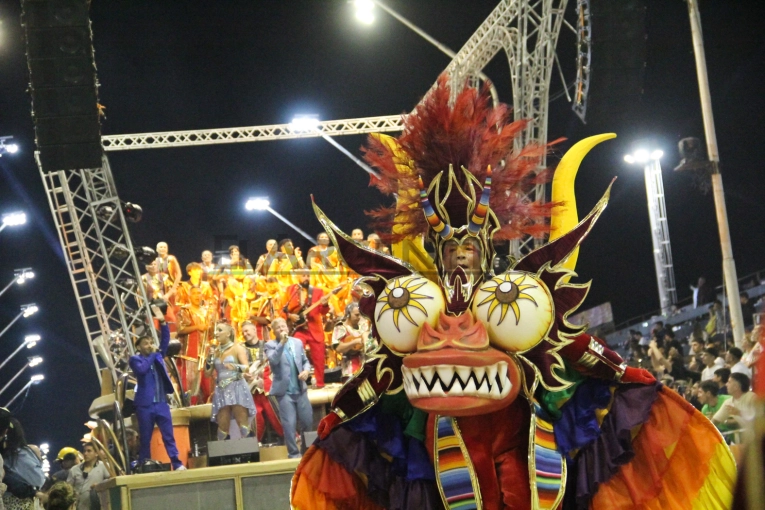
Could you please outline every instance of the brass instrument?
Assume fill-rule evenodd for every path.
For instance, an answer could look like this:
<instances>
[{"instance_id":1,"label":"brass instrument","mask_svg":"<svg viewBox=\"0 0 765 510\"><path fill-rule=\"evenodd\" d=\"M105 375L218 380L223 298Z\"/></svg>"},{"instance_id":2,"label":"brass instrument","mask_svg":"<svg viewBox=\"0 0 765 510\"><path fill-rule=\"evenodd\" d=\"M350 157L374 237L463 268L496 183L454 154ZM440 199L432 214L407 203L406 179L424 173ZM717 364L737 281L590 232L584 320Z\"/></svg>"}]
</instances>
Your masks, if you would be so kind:
<instances>
[{"instance_id":1,"label":"brass instrument","mask_svg":"<svg viewBox=\"0 0 765 510\"><path fill-rule=\"evenodd\" d=\"M197 360L198 364L197 368L200 373L204 370L205 363L208 356L208 350L210 342L208 340L209 334L211 327L214 327L215 319L215 314L217 311L217 299L215 304L211 304L206 307L205 322L206 327L201 340L198 353L198 358Z\"/></svg>"}]
</instances>

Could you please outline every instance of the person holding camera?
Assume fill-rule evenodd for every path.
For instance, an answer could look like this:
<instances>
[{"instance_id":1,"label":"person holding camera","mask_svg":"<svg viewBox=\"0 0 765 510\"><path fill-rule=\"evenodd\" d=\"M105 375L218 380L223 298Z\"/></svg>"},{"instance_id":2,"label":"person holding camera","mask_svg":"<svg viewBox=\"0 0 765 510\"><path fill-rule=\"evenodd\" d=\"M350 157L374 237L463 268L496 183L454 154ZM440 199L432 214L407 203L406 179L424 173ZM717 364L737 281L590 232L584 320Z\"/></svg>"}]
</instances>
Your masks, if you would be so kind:
<instances>
[{"instance_id":1,"label":"person holding camera","mask_svg":"<svg viewBox=\"0 0 765 510\"><path fill-rule=\"evenodd\" d=\"M151 458L151 439L155 423L159 427L164 445L174 470L182 470L186 469L180 461L173 433L173 424L166 395L174 391L166 369L164 360L170 340L170 332L164 315L158 306L152 305L151 310L160 325L161 335L159 350L155 350L152 336L143 336L137 340L135 346L138 353L130 357L129 364L137 380L134 401L139 428L140 443L139 464Z\"/></svg>"}]
</instances>

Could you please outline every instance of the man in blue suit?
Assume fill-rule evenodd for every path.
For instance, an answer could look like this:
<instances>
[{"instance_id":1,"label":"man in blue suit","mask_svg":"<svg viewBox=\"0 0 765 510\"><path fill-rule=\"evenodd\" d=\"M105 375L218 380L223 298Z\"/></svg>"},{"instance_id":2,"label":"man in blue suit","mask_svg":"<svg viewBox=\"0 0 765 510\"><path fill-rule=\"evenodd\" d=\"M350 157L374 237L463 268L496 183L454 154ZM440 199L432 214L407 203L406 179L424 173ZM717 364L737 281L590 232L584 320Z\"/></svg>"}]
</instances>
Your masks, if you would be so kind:
<instances>
[{"instance_id":1,"label":"man in blue suit","mask_svg":"<svg viewBox=\"0 0 765 510\"><path fill-rule=\"evenodd\" d=\"M310 363L306 355L301 340L287 336L289 329L284 319L277 318L272 321L271 326L277 339L265 343L265 352L269 362L273 378L270 394L278 399L279 407L279 413L283 428L285 441L290 458L296 458L301 456L296 443L296 421L303 432L311 429L313 420L312 408L308 399L306 381L310 374Z\"/></svg>"},{"instance_id":2,"label":"man in blue suit","mask_svg":"<svg viewBox=\"0 0 765 510\"><path fill-rule=\"evenodd\" d=\"M138 353L130 358L129 364L137 380L134 402L139 428L140 445L139 464L146 460L151 458L150 446L155 422L160 430L165 448L170 459L174 470L186 470L179 458L173 432L173 426L169 407L166 395L173 392L173 387L166 370L164 360L170 340L170 332L164 316L158 307L152 306L152 312L160 324L161 336L159 351L155 351L152 337L146 336L139 338L136 342L135 346Z\"/></svg>"}]
</instances>

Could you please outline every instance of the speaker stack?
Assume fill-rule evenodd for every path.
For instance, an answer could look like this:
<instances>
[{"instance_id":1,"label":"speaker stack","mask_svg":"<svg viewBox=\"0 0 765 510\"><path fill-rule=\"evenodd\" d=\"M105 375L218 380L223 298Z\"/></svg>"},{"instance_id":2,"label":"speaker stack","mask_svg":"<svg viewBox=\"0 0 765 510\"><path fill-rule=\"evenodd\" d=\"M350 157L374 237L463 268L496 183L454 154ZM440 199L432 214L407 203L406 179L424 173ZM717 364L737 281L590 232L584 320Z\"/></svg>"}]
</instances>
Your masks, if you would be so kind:
<instances>
[{"instance_id":1,"label":"speaker stack","mask_svg":"<svg viewBox=\"0 0 765 510\"><path fill-rule=\"evenodd\" d=\"M96 72L89 16L89 0L22 0L23 12L22 16L27 45L27 57L30 74L30 88L37 146L43 168L48 171L102 167L102 153Z\"/></svg>"}]
</instances>

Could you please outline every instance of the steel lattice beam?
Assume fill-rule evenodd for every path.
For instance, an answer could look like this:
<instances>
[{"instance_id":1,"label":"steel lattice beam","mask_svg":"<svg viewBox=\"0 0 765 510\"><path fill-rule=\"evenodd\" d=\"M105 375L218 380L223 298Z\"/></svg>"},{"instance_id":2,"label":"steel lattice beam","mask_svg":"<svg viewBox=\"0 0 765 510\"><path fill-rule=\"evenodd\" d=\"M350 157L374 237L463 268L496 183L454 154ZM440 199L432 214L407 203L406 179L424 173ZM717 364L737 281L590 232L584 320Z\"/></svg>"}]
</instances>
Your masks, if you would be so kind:
<instances>
[{"instance_id":1,"label":"steel lattice beam","mask_svg":"<svg viewBox=\"0 0 765 510\"><path fill-rule=\"evenodd\" d=\"M149 334L157 340L154 327L144 328L149 315L148 304L127 226L114 185L108 162L104 156L102 168L45 172L37 156L37 160L61 243L93 359L100 382L102 369L108 369L115 381L121 372L127 370L127 359L134 351L134 342L139 335Z\"/></svg>"},{"instance_id":2,"label":"steel lattice beam","mask_svg":"<svg viewBox=\"0 0 765 510\"><path fill-rule=\"evenodd\" d=\"M328 121L320 122L316 130L312 131L292 130L289 124L285 124L232 128L164 132L121 135L106 135L101 138L105 150L110 151L220 144L280 140L326 136L365 134L377 132L393 132L403 130L402 115L387 116Z\"/></svg>"}]
</instances>

